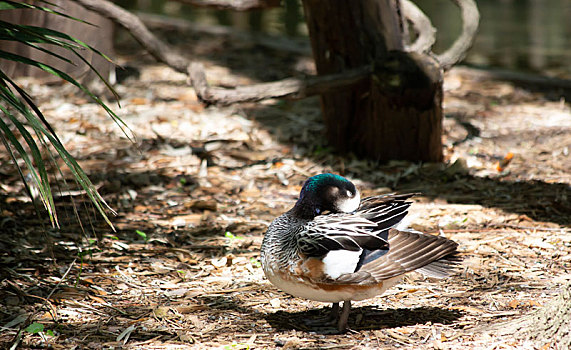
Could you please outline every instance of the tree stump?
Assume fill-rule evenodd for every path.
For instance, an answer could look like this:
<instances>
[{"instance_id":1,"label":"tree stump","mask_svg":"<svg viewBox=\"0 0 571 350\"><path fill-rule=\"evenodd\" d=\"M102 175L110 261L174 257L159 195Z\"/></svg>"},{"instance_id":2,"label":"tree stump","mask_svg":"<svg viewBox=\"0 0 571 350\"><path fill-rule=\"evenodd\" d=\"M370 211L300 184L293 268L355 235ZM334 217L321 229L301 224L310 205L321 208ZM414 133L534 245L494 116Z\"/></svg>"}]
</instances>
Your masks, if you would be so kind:
<instances>
[{"instance_id":1,"label":"tree stump","mask_svg":"<svg viewBox=\"0 0 571 350\"><path fill-rule=\"evenodd\" d=\"M539 349L571 349L571 284L567 284L561 290L558 296L551 301L542 308L529 315L518 319L481 330L489 334L500 335L508 335L518 340L531 341Z\"/></svg>"},{"instance_id":2,"label":"tree stump","mask_svg":"<svg viewBox=\"0 0 571 350\"><path fill-rule=\"evenodd\" d=\"M323 94L321 98L323 116L326 125L328 142L341 152L353 152L357 155L381 161L400 159L417 161L438 162L442 160L441 124L442 120L442 71L437 61L424 54L408 53L403 51L403 28L395 1L385 0L381 1L369 0L358 1L344 0L303 0L304 8L318 75L332 74L369 64L374 66L374 73L372 78L346 91Z\"/></svg>"}]
</instances>

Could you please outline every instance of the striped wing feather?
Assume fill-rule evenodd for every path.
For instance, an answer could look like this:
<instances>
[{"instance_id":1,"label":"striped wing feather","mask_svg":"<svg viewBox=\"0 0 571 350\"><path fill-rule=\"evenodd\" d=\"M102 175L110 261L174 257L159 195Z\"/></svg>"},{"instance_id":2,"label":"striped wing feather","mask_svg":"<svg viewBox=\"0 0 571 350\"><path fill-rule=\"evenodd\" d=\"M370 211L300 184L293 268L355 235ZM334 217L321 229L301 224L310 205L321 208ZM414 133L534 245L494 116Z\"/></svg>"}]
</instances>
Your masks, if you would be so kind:
<instances>
[{"instance_id":1,"label":"striped wing feather","mask_svg":"<svg viewBox=\"0 0 571 350\"><path fill-rule=\"evenodd\" d=\"M354 273L342 275L330 282L340 284L372 284L416 270L431 277L443 278L450 274L459 260L456 243L444 237L425 234L418 232L401 231L396 229L390 229L388 236L390 248L386 253L362 266L360 270Z\"/></svg>"},{"instance_id":2,"label":"striped wing feather","mask_svg":"<svg viewBox=\"0 0 571 350\"><path fill-rule=\"evenodd\" d=\"M435 277L445 277L458 259L457 254L457 243L454 242L444 237L425 234L417 232L403 231L392 229L389 232L389 240L390 250L381 257L362 266L361 270L369 273L378 280L382 280L404 274L404 273L419 269L428 274L432 273Z\"/></svg>"},{"instance_id":3,"label":"striped wing feather","mask_svg":"<svg viewBox=\"0 0 571 350\"><path fill-rule=\"evenodd\" d=\"M298 246L301 252L307 256L322 256L333 250L341 250L358 251L362 249L373 251L388 248L388 230L398 224L407 214L410 203L405 201L414 194L404 195L386 195L369 197L362 200L359 207L355 213L334 213L315 217L313 221L308 224L306 228L298 237Z\"/></svg>"},{"instance_id":4,"label":"striped wing feather","mask_svg":"<svg viewBox=\"0 0 571 350\"><path fill-rule=\"evenodd\" d=\"M355 214L330 214L326 216L319 216L314 219L298 237L298 245L300 252L308 256L322 256L333 250L341 250L358 251L365 247L371 247L371 249L376 249L387 246L388 242L381 237L376 235L374 231L376 224Z\"/></svg>"},{"instance_id":5,"label":"striped wing feather","mask_svg":"<svg viewBox=\"0 0 571 350\"><path fill-rule=\"evenodd\" d=\"M391 195L383 195L364 198L361 202L357 212L360 215L377 224L376 232L386 231L401 222L403 218L407 215L411 202L407 202L405 201L415 194Z\"/></svg>"}]
</instances>

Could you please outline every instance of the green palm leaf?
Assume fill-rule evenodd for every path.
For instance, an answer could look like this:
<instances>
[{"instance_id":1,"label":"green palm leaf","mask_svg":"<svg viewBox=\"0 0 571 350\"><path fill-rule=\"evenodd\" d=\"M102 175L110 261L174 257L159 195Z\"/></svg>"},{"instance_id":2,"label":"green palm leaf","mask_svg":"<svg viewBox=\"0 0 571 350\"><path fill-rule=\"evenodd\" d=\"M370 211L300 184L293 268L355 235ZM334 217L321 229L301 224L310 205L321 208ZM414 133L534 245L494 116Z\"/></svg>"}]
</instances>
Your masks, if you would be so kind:
<instances>
[{"instance_id":1,"label":"green palm leaf","mask_svg":"<svg viewBox=\"0 0 571 350\"><path fill-rule=\"evenodd\" d=\"M37 141L50 146L59 156L71 171L77 183L85 192L95 207L109 225L113 226L106 213L110 212L114 213L101 196L73 156L67 151L48 121L25 90L20 87L0 69L0 139L17 168L18 172L25 184L28 194L32 196L31 186L38 189L38 197L47 213L53 226L59 226L48 172ZM109 84L82 55L81 51L88 50L110 61L108 57L94 48L64 33L41 27L21 25L0 21L0 40L15 41L46 53L68 64L74 64L70 60L52 51L49 46L60 47L68 50L90 67L112 92L117 95ZM98 97L85 86L66 73L48 64L6 51L0 49L0 58L34 66L74 85L102 107L128 137L132 134L127 125ZM41 6L11 1L0 1L0 10L31 9L77 20L60 12ZM29 178L24 175L27 171Z\"/></svg>"}]
</instances>

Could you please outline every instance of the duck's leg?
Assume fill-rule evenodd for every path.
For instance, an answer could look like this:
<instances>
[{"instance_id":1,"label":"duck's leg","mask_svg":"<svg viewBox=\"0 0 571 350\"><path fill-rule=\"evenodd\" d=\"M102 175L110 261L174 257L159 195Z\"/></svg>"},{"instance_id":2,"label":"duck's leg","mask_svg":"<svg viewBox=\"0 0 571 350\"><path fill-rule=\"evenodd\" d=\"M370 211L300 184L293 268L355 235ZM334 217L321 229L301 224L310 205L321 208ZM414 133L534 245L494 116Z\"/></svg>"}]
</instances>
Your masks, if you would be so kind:
<instances>
[{"instance_id":1,"label":"duck's leg","mask_svg":"<svg viewBox=\"0 0 571 350\"><path fill-rule=\"evenodd\" d=\"M335 303L332 304L330 319L333 321L337 321L337 320L339 316L339 302Z\"/></svg>"},{"instance_id":2,"label":"duck's leg","mask_svg":"<svg viewBox=\"0 0 571 350\"><path fill-rule=\"evenodd\" d=\"M339 332L343 332L347 329L348 317L350 312L351 306L351 302L350 300L346 300L343 304L343 308L342 309L340 317L339 315L338 328Z\"/></svg>"}]
</instances>

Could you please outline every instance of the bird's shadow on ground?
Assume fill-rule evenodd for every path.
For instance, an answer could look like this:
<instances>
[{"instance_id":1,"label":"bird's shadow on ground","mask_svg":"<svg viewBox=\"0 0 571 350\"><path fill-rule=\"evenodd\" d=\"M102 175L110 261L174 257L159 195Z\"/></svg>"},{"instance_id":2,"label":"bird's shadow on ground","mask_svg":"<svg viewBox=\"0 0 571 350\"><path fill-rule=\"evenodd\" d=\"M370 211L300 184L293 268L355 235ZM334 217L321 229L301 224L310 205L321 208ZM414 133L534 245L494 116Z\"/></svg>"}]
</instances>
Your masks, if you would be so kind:
<instances>
[{"instance_id":1,"label":"bird's shadow on ground","mask_svg":"<svg viewBox=\"0 0 571 350\"><path fill-rule=\"evenodd\" d=\"M391 309L383 309L373 306L365 306L352 309L349 317L348 326L350 330L377 330L429 323L451 324L463 316L462 312L458 311L435 307L423 307ZM308 322L313 322L318 319L329 315L331 308L326 308L297 312L278 311L274 313L270 313L265 316L268 323L274 328L279 331L295 330L302 331L314 331L318 333L327 332L335 329L333 325L326 325L320 326L308 325Z\"/></svg>"}]
</instances>

